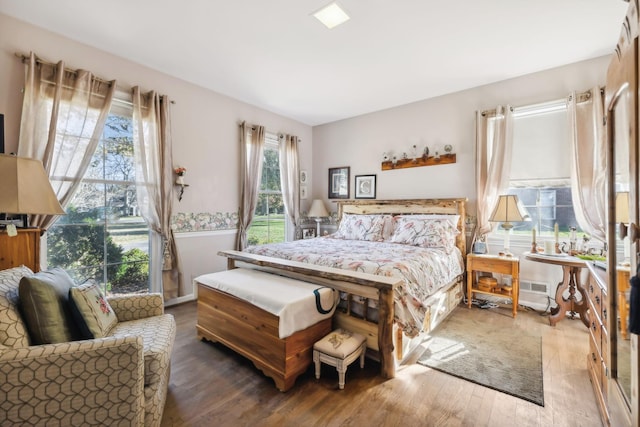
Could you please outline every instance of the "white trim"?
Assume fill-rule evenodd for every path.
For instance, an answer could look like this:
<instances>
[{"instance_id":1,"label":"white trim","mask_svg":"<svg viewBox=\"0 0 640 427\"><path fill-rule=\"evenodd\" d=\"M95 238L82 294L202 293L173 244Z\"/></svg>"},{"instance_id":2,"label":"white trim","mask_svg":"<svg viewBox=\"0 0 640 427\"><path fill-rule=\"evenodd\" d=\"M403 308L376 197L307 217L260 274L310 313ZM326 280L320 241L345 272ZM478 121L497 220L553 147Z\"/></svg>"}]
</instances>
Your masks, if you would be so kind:
<instances>
[{"instance_id":1,"label":"white trim","mask_svg":"<svg viewBox=\"0 0 640 427\"><path fill-rule=\"evenodd\" d=\"M237 234L238 230L236 229L227 229L223 230L211 230L207 231L187 232L174 232L174 238L179 239L196 237L200 237L217 236L226 235Z\"/></svg>"},{"instance_id":2,"label":"white trim","mask_svg":"<svg viewBox=\"0 0 640 427\"><path fill-rule=\"evenodd\" d=\"M195 294L190 294L184 296L178 297L164 302L165 307L168 307L174 305L180 304L186 302L193 301L197 299Z\"/></svg>"}]
</instances>

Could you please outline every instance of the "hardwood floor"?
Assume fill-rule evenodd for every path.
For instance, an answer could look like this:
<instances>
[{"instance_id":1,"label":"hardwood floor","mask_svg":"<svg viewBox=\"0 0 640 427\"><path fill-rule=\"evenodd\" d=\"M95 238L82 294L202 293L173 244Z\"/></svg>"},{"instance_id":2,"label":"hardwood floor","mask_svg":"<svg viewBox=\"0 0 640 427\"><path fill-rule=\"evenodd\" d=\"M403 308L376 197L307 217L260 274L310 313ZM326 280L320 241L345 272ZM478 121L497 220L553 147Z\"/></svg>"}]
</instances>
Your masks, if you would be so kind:
<instances>
[{"instance_id":1,"label":"hardwood floor","mask_svg":"<svg viewBox=\"0 0 640 427\"><path fill-rule=\"evenodd\" d=\"M316 381L312 365L296 382L293 388L285 393L279 392L270 378L266 377L247 360L221 345L196 340L196 302L189 302L165 310L175 316L178 327L172 358L172 373L162 426L356 426L365 425L410 426L602 426L587 370L588 332L580 320L564 319L554 327L549 326L548 318L532 311L519 311L515 322L521 327L538 330L542 335L545 403L544 408L520 399L450 376L415 363L400 366L394 379L385 381L378 376L379 364L368 359L363 370L354 362L347 371L345 390L339 390L337 374L334 368L323 365L321 379ZM498 316L511 316L511 306L485 310L475 308L459 310L455 315L470 315L489 324Z\"/></svg>"}]
</instances>

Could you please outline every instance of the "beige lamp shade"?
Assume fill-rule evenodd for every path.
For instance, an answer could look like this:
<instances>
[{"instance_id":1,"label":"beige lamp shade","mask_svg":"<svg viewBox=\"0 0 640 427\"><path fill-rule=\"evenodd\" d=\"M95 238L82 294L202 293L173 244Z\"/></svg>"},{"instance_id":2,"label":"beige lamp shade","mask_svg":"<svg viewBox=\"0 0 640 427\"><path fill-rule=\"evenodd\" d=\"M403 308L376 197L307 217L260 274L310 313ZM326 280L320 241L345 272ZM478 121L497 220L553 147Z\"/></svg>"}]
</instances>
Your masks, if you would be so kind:
<instances>
[{"instance_id":1,"label":"beige lamp shade","mask_svg":"<svg viewBox=\"0 0 640 427\"><path fill-rule=\"evenodd\" d=\"M41 162L33 159L0 154L0 213L23 214L65 215L65 212L59 202Z\"/></svg>"},{"instance_id":2,"label":"beige lamp shade","mask_svg":"<svg viewBox=\"0 0 640 427\"><path fill-rule=\"evenodd\" d=\"M629 192L617 192L615 198L615 222L625 224L629 223Z\"/></svg>"},{"instance_id":3,"label":"beige lamp shade","mask_svg":"<svg viewBox=\"0 0 640 427\"><path fill-rule=\"evenodd\" d=\"M489 220L493 222L503 222L503 228L508 229L513 227L512 222L530 221L531 219L526 210L521 203L516 195L500 195L497 205L492 214Z\"/></svg>"},{"instance_id":4,"label":"beige lamp shade","mask_svg":"<svg viewBox=\"0 0 640 427\"><path fill-rule=\"evenodd\" d=\"M325 207L324 203L319 199L315 199L312 203L311 207L308 214L309 217L316 217L316 218L329 216L329 214Z\"/></svg>"}]
</instances>

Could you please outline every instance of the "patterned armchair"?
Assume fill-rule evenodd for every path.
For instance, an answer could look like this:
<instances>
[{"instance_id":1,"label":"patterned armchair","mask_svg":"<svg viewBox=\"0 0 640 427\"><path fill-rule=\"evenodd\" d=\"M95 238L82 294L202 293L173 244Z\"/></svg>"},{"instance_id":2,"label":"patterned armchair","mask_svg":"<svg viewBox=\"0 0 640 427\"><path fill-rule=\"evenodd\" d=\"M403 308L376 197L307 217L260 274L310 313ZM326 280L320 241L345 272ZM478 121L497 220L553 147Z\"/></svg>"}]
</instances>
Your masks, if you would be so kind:
<instances>
[{"instance_id":1,"label":"patterned armchair","mask_svg":"<svg viewBox=\"0 0 640 427\"><path fill-rule=\"evenodd\" d=\"M120 296L107 299L118 320L107 337L54 344L30 345L28 332L19 310L18 285L22 276L34 274L26 266L0 271L0 419L12 425L97 425L160 426L169 381L170 357L175 337L175 319L164 312L162 296L158 294Z\"/></svg>"}]
</instances>

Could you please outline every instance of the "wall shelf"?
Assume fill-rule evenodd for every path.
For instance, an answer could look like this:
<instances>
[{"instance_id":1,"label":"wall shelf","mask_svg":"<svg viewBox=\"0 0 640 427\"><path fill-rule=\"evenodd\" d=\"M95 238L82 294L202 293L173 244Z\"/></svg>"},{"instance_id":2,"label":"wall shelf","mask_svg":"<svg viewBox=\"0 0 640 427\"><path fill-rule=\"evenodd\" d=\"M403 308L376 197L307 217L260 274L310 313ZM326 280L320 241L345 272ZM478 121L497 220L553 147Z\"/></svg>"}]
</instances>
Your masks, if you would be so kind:
<instances>
[{"instance_id":1,"label":"wall shelf","mask_svg":"<svg viewBox=\"0 0 640 427\"><path fill-rule=\"evenodd\" d=\"M414 159L410 158L397 160L395 166L392 161L386 161L382 162L381 167L382 170L389 170L411 168L416 167L431 166L456 163L456 153L451 154L442 154L437 158L434 156L424 156Z\"/></svg>"}]
</instances>

